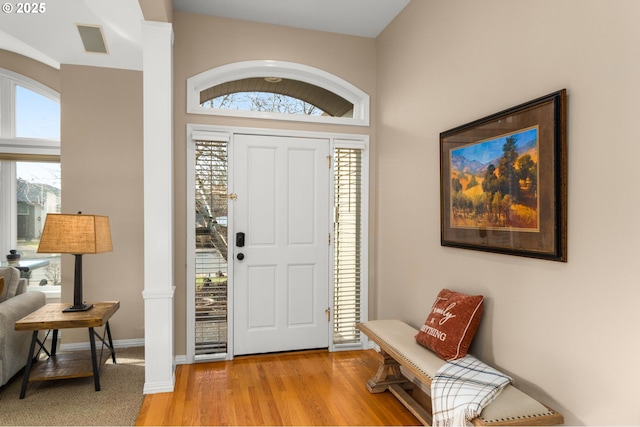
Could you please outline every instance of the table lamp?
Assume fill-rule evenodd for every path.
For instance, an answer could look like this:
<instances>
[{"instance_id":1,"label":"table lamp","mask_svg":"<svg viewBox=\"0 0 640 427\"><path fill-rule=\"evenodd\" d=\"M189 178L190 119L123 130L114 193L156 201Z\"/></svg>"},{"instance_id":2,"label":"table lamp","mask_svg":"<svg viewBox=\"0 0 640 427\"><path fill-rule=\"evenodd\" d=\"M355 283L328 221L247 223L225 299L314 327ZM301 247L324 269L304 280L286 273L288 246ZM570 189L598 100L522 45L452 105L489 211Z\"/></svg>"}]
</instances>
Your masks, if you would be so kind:
<instances>
[{"instance_id":1,"label":"table lamp","mask_svg":"<svg viewBox=\"0 0 640 427\"><path fill-rule=\"evenodd\" d=\"M47 214L37 253L62 253L75 255L74 300L73 305L63 310L63 312L73 312L89 310L93 304L85 304L83 300L82 267L82 254L93 254L112 251L112 245L109 221L108 216L92 215L86 215L80 212L76 214Z\"/></svg>"}]
</instances>

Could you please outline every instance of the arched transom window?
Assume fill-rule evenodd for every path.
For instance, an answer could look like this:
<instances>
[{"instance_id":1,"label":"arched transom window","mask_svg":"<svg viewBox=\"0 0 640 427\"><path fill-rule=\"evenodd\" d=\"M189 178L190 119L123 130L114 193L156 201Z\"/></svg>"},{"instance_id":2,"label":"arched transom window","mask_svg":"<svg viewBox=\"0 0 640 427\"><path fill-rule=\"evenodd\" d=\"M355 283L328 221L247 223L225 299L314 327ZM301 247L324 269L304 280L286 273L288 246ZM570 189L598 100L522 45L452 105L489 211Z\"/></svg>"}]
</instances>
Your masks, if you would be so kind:
<instances>
[{"instance_id":1,"label":"arched transom window","mask_svg":"<svg viewBox=\"0 0 640 427\"><path fill-rule=\"evenodd\" d=\"M369 96L358 88L334 75L315 68L293 63L274 61L248 61L223 66L204 72L188 79L188 113L249 117L280 120L288 120L345 124L365 126L369 125Z\"/></svg>"}]
</instances>

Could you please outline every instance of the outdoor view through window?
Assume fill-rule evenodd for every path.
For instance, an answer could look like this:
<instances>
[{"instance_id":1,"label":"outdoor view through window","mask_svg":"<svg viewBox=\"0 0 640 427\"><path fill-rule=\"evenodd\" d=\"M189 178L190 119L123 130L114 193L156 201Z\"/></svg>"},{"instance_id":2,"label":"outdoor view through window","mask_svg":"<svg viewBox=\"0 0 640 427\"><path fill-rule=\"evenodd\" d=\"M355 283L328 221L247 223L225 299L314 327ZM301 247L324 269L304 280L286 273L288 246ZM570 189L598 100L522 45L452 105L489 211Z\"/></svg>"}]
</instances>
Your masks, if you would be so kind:
<instances>
[{"instance_id":1,"label":"outdoor view through window","mask_svg":"<svg viewBox=\"0 0 640 427\"><path fill-rule=\"evenodd\" d=\"M0 203L4 211L15 209L15 215L1 215L0 220L0 237L4 242L4 247L16 251L20 254L19 265L26 268L21 272L22 277L28 278L30 287L51 286L59 286L61 282L60 254L38 254L37 250L47 213L59 213L61 209L61 168L57 156L49 154L52 150L59 149L60 141L60 104L55 93L45 87L14 74L3 74L0 69L0 113L14 118L13 126L6 121L2 122L0 145L0 196L6 203ZM2 234L2 230L11 232L7 235ZM3 264L8 261L3 253Z\"/></svg>"},{"instance_id":2,"label":"outdoor view through window","mask_svg":"<svg viewBox=\"0 0 640 427\"><path fill-rule=\"evenodd\" d=\"M60 163L16 162L17 176L17 249L21 256L22 261L32 263L28 277L30 286L59 285L61 279L60 254L38 254L37 249L47 213L60 213L61 188L60 181Z\"/></svg>"},{"instance_id":3,"label":"outdoor view through window","mask_svg":"<svg viewBox=\"0 0 640 427\"><path fill-rule=\"evenodd\" d=\"M257 77L227 82L210 87L200 92L200 106L214 109L227 110L247 111L263 113L274 113L292 115L346 117L353 117L353 103L330 91L321 87L301 81L277 77Z\"/></svg>"}]
</instances>

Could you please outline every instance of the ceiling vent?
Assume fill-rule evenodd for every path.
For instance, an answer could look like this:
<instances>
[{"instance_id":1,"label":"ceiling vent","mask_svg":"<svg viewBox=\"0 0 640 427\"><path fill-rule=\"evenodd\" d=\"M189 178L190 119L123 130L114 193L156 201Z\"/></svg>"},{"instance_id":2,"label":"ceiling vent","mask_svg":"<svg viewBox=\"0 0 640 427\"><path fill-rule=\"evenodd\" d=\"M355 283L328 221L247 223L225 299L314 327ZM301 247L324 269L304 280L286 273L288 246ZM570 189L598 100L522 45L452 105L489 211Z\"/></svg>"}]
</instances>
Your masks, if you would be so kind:
<instances>
[{"instance_id":1,"label":"ceiling vent","mask_svg":"<svg viewBox=\"0 0 640 427\"><path fill-rule=\"evenodd\" d=\"M76 24L81 38L86 52L97 53L108 53L107 47L101 27L97 25Z\"/></svg>"}]
</instances>

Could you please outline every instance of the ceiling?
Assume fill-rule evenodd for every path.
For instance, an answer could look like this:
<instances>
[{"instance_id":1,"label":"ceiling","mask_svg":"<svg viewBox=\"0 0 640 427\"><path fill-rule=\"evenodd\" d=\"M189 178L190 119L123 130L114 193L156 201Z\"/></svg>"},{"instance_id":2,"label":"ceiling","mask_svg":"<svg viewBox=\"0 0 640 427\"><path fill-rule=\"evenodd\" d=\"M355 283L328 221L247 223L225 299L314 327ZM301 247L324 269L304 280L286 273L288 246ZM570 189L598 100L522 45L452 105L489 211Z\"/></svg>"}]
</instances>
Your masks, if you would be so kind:
<instances>
[{"instance_id":1,"label":"ceiling","mask_svg":"<svg viewBox=\"0 0 640 427\"><path fill-rule=\"evenodd\" d=\"M142 31L140 23L144 18L138 0L50 0L42 3L46 9L41 13L18 14L14 8L19 2L5 2L0 17L0 48L16 52L57 68L62 64L69 64L138 70L142 70ZM173 0L174 10L301 28L375 38L411 0ZM98 25L102 28L108 51L104 54L85 52L76 24ZM14 7L11 11L4 10L7 5Z\"/></svg>"},{"instance_id":2,"label":"ceiling","mask_svg":"<svg viewBox=\"0 0 640 427\"><path fill-rule=\"evenodd\" d=\"M373 38L377 37L380 33L411 0L173 0L175 10L279 25L351 35Z\"/></svg>"}]
</instances>

